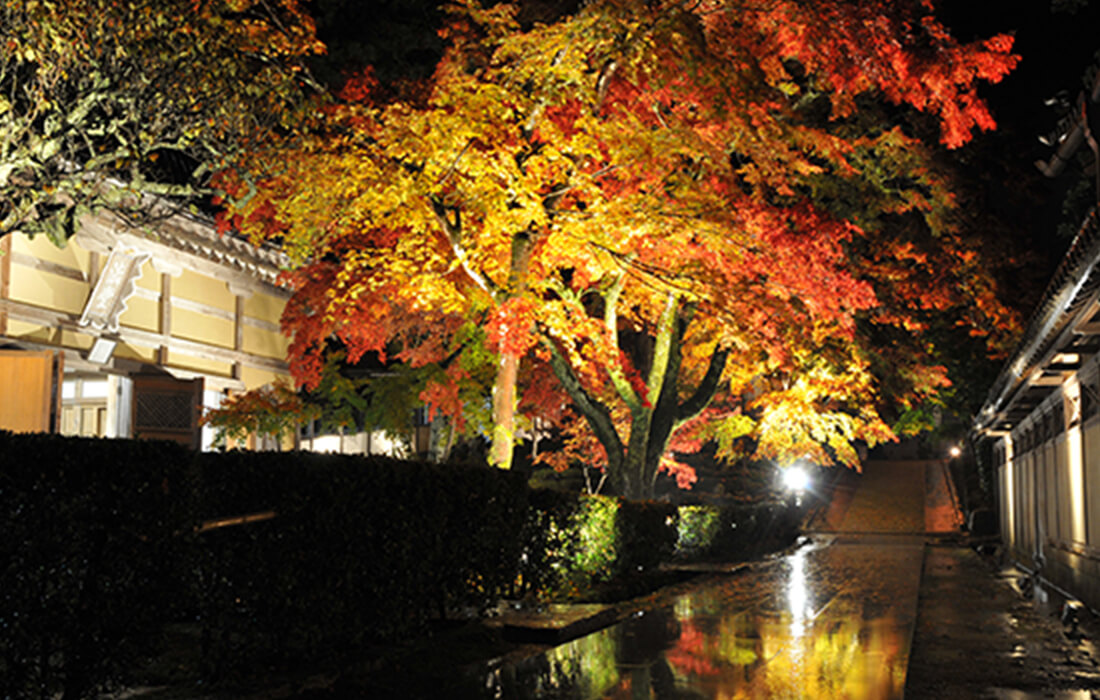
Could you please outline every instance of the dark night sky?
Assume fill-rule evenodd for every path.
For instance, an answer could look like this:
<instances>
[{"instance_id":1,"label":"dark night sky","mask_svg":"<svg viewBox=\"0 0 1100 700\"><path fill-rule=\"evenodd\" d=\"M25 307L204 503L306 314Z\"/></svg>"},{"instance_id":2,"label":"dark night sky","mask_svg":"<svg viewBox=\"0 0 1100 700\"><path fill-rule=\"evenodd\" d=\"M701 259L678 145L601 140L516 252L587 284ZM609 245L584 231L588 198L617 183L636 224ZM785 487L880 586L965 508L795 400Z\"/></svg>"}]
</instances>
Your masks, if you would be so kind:
<instances>
[{"instance_id":1,"label":"dark night sky","mask_svg":"<svg viewBox=\"0 0 1100 700\"><path fill-rule=\"evenodd\" d=\"M986 98L998 122L998 132L978 138L970 153L959 154L959 158L972 158L972 172L985 170L990 182L985 206L1010 226L1005 234L1013 237L1030 257L1032 278L1019 280L1019 309L1029 311L1071 240L1057 231L1060 222L1066 221L1067 232L1075 228L1061 211L1066 192L1082 175L1074 165L1053 181L1040 175L1034 161L1049 158L1055 150L1040 143L1038 137L1053 130L1064 112L1044 105L1044 101L1062 91L1074 103L1084 84L1085 70L1100 59L1100 0L1095 0L1075 13L1052 11L1052 0L942 0L938 15L949 25L958 39L965 41L1010 31L1017 39L1013 50L1022 57L1016 69L999 84L984 86L980 92Z\"/></svg>"},{"instance_id":2,"label":"dark night sky","mask_svg":"<svg viewBox=\"0 0 1100 700\"><path fill-rule=\"evenodd\" d=\"M1042 102L1061 90L1067 90L1073 98L1082 87L1082 77L1087 66L1096 59L1096 53L1100 48L1100 3L1096 2L1074 14L1051 11L1051 0L1030 0L1011 2L992 0L949 0L940 5L940 14L961 41L988 36L1008 31L1016 36L1015 51L1023 57L1015 71L999 84L982 89L984 94L1005 129L1028 133L1035 144L1034 158L1046 152L1034 137L1054 127L1057 115Z\"/></svg>"}]
</instances>

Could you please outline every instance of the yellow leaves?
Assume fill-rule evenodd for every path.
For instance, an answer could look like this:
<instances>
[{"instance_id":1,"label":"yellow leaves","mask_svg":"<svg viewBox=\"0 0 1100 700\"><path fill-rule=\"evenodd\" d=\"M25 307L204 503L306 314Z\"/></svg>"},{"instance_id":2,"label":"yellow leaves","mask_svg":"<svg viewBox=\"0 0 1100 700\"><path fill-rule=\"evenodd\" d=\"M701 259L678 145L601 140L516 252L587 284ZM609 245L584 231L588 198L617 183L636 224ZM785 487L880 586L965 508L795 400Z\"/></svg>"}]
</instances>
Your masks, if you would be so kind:
<instances>
[{"instance_id":1,"label":"yellow leaves","mask_svg":"<svg viewBox=\"0 0 1100 700\"><path fill-rule=\"evenodd\" d=\"M783 388L775 388L760 395L754 402L754 411L759 413L759 422L756 428L757 457L786 462L805 457L819 464L832 464L836 461L853 466L858 465L858 457L852 445L858 440L872 446L882 441L893 439L893 434L877 414L868 400L872 388L871 379L865 368L854 363L838 372L822 365L812 366L801 372Z\"/></svg>"}]
</instances>

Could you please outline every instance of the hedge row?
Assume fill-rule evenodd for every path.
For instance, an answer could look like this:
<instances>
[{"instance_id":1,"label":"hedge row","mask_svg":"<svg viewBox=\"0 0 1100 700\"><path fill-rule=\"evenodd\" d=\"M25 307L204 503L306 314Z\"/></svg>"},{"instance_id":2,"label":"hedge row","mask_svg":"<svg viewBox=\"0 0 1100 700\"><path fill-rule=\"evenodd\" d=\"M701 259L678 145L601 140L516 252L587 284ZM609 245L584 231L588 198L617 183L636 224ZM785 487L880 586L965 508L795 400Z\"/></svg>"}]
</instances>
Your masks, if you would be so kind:
<instances>
[{"instance_id":1,"label":"hedge row","mask_svg":"<svg viewBox=\"0 0 1100 700\"><path fill-rule=\"evenodd\" d=\"M526 514L526 487L520 475L493 470L303 453L237 453L196 455L172 443L0 434L0 605L0 697L87 697L93 690L121 678L150 654L167 623L190 619L200 625L207 676L259 661L307 660L368 643L385 642L421 633L430 619L459 610L483 611L513 587ZM200 531L209 518L267 512L277 517L249 524Z\"/></svg>"},{"instance_id":2,"label":"hedge row","mask_svg":"<svg viewBox=\"0 0 1100 700\"><path fill-rule=\"evenodd\" d=\"M215 678L241 666L309 660L420 634L432 619L483 612L503 597L568 595L601 583L640 575L675 557L733 557L755 549L778 531L794 532L782 512L677 508L668 504L528 490L519 474L486 469L312 453L191 453L172 443L0 433L0 662L0 697L81 697L122 677L154 649L165 624L187 620L200 625L205 676ZM269 512L273 517L243 525L202 529L210 519Z\"/></svg>"},{"instance_id":3,"label":"hedge row","mask_svg":"<svg viewBox=\"0 0 1100 700\"><path fill-rule=\"evenodd\" d=\"M511 588L520 554L520 537L526 511L526 488L520 475L484 469L306 453L231 453L200 455L204 504L222 498L221 512L244 512L270 502L279 517L247 526L221 528L201 534L198 548L198 614L204 625L208 672L216 676L235 665L326 656L372 643L398 640L423 632L429 621L461 612L483 612ZM241 484L253 484L267 496L263 499Z\"/></svg>"},{"instance_id":4,"label":"hedge row","mask_svg":"<svg viewBox=\"0 0 1100 700\"><path fill-rule=\"evenodd\" d=\"M62 439L47 435L17 435L0 432L0 631L0 697L49 697L60 689L66 698L87 698L89 691L132 665L158 635L180 589L174 579L178 534L186 530L189 487L189 452L170 443Z\"/></svg>"}]
</instances>

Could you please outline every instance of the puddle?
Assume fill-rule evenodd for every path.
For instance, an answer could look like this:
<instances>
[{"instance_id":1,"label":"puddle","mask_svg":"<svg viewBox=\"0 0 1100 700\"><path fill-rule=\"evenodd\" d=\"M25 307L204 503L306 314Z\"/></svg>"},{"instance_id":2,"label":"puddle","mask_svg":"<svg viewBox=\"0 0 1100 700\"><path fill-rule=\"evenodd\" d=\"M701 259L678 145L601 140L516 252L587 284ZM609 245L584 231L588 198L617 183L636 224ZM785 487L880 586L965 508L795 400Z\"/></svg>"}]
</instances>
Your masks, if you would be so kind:
<instances>
[{"instance_id":1,"label":"puddle","mask_svg":"<svg viewBox=\"0 0 1100 700\"><path fill-rule=\"evenodd\" d=\"M650 612L560 646L518 664L497 669L485 679L486 698L591 698L772 697L879 699L902 697L919 582L923 546L902 544L843 544L802 550L752 574L734 577L676 600L670 608Z\"/></svg>"}]
</instances>

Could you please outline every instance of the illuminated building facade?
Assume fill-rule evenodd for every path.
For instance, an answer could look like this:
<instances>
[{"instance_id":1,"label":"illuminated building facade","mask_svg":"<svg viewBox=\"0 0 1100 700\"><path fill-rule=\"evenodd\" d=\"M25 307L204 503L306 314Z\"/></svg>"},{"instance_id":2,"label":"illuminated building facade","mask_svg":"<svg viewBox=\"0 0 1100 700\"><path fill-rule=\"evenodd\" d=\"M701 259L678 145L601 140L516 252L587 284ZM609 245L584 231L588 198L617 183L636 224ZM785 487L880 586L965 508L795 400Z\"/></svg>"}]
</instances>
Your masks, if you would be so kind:
<instances>
[{"instance_id":1,"label":"illuminated building facade","mask_svg":"<svg viewBox=\"0 0 1100 700\"><path fill-rule=\"evenodd\" d=\"M1100 608L1100 225L1095 205L1084 221L1047 290L1021 342L1000 373L973 425L978 438L992 440L1001 534L1008 553L1023 566L1085 601L1094 609ZM1100 78L1089 95L1080 95L1076 118L1065 122L1070 131L1057 135L1058 151L1049 161L1037 164L1046 175L1057 175L1081 143L1095 144L1087 119L1091 110L1095 128L1100 100Z\"/></svg>"}]
</instances>

